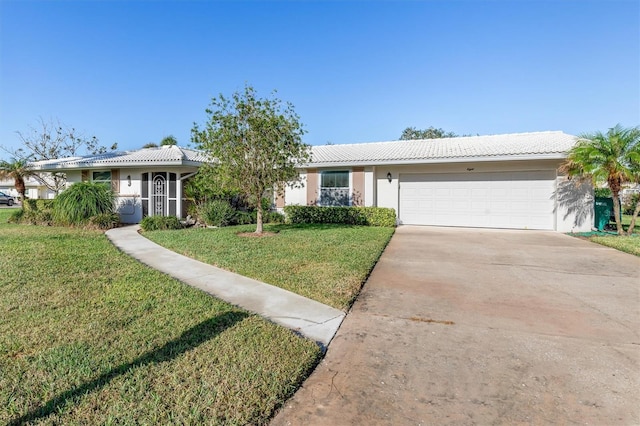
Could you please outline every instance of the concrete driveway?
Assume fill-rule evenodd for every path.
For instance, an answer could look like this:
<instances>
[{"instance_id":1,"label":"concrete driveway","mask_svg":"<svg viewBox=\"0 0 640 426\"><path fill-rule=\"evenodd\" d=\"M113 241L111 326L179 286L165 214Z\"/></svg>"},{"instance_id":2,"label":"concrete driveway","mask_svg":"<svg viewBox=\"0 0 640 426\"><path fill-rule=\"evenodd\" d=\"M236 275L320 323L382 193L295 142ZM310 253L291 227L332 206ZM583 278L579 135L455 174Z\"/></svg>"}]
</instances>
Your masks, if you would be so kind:
<instances>
[{"instance_id":1,"label":"concrete driveway","mask_svg":"<svg viewBox=\"0 0 640 426\"><path fill-rule=\"evenodd\" d=\"M553 232L488 230L400 226L332 343L322 363L274 419L272 425L439 424L568 424L623 425L640 424L640 258Z\"/></svg>"}]
</instances>

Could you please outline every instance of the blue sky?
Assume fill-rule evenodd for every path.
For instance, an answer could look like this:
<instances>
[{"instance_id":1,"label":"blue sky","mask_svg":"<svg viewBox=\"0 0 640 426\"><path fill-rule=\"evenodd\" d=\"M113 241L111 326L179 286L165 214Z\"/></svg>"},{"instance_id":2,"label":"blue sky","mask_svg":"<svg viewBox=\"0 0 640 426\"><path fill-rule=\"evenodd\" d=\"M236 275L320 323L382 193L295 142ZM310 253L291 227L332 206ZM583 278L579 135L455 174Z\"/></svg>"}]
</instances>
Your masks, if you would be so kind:
<instances>
[{"instance_id":1,"label":"blue sky","mask_svg":"<svg viewBox=\"0 0 640 426\"><path fill-rule=\"evenodd\" d=\"M210 99L220 93L228 95L250 83L265 97L276 88L278 97L293 104L307 131L305 141L310 144L370 142L397 139L405 127L439 127L461 134L489 134L551 130L561 130L572 134L609 128L619 122L626 126L640 125L640 1L360 1L354 2L232 1L60 1L0 0L0 144L13 150L21 146L15 131L26 131L40 119L58 119L109 145L117 141L120 149L135 149L172 133L182 145L188 145L193 122L204 123Z\"/></svg>"}]
</instances>

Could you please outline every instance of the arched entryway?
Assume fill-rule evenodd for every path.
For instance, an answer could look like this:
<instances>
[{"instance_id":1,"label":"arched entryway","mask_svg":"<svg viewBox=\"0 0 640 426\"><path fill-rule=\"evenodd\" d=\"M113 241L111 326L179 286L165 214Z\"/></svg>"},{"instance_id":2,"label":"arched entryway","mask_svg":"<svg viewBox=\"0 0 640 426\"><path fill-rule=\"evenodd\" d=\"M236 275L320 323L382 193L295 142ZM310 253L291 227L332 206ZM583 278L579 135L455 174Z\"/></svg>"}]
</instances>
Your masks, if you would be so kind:
<instances>
[{"instance_id":1,"label":"arched entryway","mask_svg":"<svg viewBox=\"0 0 640 426\"><path fill-rule=\"evenodd\" d=\"M143 211L143 216L176 216L178 211L178 177L176 173L166 172L148 172L142 174L141 198Z\"/></svg>"}]
</instances>

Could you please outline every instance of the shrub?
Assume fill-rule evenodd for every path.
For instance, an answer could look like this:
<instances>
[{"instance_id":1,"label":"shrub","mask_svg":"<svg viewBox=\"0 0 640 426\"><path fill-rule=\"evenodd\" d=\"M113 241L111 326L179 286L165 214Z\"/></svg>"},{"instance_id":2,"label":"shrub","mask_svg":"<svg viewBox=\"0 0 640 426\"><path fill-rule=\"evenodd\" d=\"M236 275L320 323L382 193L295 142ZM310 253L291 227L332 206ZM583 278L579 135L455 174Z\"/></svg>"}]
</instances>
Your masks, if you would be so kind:
<instances>
[{"instance_id":1,"label":"shrub","mask_svg":"<svg viewBox=\"0 0 640 426\"><path fill-rule=\"evenodd\" d=\"M369 207L331 207L309 206L285 206L284 209L287 219L291 223L330 223L354 225L366 225L371 226L394 227L396 224L396 219L395 210L391 208Z\"/></svg>"},{"instance_id":2,"label":"shrub","mask_svg":"<svg viewBox=\"0 0 640 426\"><path fill-rule=\"evenodd\" d=\"M23 209L15 209L9 216L7 220L8 223L21 223L23 220L25 214L25 210Z\"/></svg>"},{"instance_id":3,"label":"shrub","mask_svg":"<svg viewBox=\"0 0 640 426\"><path fill-rule=\"evenodd\" d=\"M626 198L625 203L623 203L623 214L631 215L633 214L637 204L640 203L640 193L634 193L632 194Z\"/></svg>"},{"instance_id":4,"label":"shrub","mask_svg":"<svg viewBox=\"0 0 640 426\"><path fill-rule=\"evenodd\" d=\"M51 225L54 223L53 208L55 200L49 199L27 199L23 201L23 208L19 210L14 211L9 218L8 221L12 223L21 223L37 225Z\"/></svg>"},{"instance_id":5,"label":"shrub","mask_svg":"<svg viewBox=\"0 0 640 426\"><path fill-rule=\"evenodd\" d=\"M79 225L86 224L91 217L107 213L113 213L114 205L114 198L113 193L109 186L101 183L85 182L79 182L72 185L58 196L55 200L53 211L53 216L56 221L62 224L75 225Z\"/></svg>"},{"instance_id":6,"label":"shrub","mask_svg":"<svg viewBox=\"0 0 640 426\"><path fill-rule=\"evenodd\" d=\"M52 210L54 205L55 201L54 199L27 199L23 201L23 208L26 210L37 211L48 210Z\"/></svg>"},{"instance_id":7,"label":"shrub","mask_svg":"<svg viewBox=\"0 0 640 426\"><path fill-rule=\"evenodd\" d=\"M45 225L49 226L53 224L54 223L54 219L53 212L51 209L43 209L35 212L34 224Z\"/></svg>"},{"instance_id":8,"label":"shrub","mask_svg":"<svg viewBox=\"0 0 640 426\"><path fill-rule=\"evenodd\" d=\"M10 223L17 223L37 225L52 225L54 221L53 218L52 212L50 209L42 210L38 210L20 209L15 211L9 216L8 221Z\"/></svg>"},{"instance_id":9,"label":"shrub","mask_svg":"<svg viewBox=\"0 0 640 426\"><path fill-rule=\"evenodd\" d=\"M120 222L119 214L115 213L105 213L93 216L89 219L89 225L98 229L106 230L114 228L118 226Z\"/></svg>"},{"instance_id":10,"label":"shrub","mask_svg":"<svg viewBox=\"0 0 640 426\"><path fill-rule=\"evenodd\" d=\"M236 211L236 212L233 219L233 224L239 225L248 224L254 224L256 221L255 213L252 214L252 213L244 211Z\"/></svg>"},{"instance_id":11,"label":"shrub","mask_svg":"<svg viewBox=\"0 0 640 426\"><path fill-rule=\"evenodd\" d=\"M358 210L365 216L366 220L366 224L370 226L389 227L395 227L397 222L396 217L395 209L391 208L369 207L354 207Z\"/></svg>"},{"instance_id":12,"label":"shrub","mask_svg":"<svg viewBox=\"0 0 640 426\"><path fill-rule=\"evenodd\" d=\"M179 219L175 216L148 216L144 217L140 224L142 230L146 231L163 230L171 230L180 229L183 227Z\"/></svg>"},{"instance_id":13,"label":"shrub","mask_svg":"<svg viewBox=\"0 0 640 426\"><path fill-rule=\"evenodd\" d=\"M226 200L212 200L203 204L198 208L197 215L204 223L210 226L226 226L232 224L237 212Z\"/></svg>"},{"instance_id":14,"label":"shrub","mask_svg":"<svg viewBox=\"0 0 640 426\"><path fill-rule=\"evenodd\" d=\"M263 222L268 223L284 223L285 221L285 217L283 214L276 211L269 211L264 213L264 215Z\"/></svg>"},{"instance_id":15,"label":"shrub","mask_svg":"<svg viewBox=\"0 0 640 426\"><path fill-rule=\"evenodd\" d=\"M594 188L594 196L597 197L608 198L612 198L612 193L610 189L608 188Z\"/></svg>"}]
</instances>

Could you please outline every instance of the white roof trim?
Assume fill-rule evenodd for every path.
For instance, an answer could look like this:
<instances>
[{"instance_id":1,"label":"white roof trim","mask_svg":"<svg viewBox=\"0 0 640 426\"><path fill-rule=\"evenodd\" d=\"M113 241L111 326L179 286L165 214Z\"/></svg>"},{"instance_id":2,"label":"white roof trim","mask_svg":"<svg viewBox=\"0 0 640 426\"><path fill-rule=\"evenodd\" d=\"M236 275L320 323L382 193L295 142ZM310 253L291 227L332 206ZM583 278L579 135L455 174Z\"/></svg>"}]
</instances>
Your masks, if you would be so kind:
<instances>
[{"instance_id":1,"label":"white roof trim","mask_svg":"<svg viewBox=\"0 0 640 426\"><path fill-rule=\"evenodd\" d=\"M525 161L536 160L565 160L566 154L536 154L534 155L509 155L489 157L470 157L448 158L421 159L407 160L394 160L382 161L360 162L338 162L310 163L299 167L303 168L347 167L345 166L366 167L373 166L396 165L436 164L464 163L479 162Z\"/></svg>"},{"instance_id":2,"label":"white roof trim","mask_svg":"<svg viewBox=\"0 0 640 426\"><path fill-rule=\"evenodd\" d=\"M112 168L153 167L162 166L185 166L198 167L207 162L207 157L205 153L173 145L154 148L146 148L133 151L115 152L77 157L73 157L35 162L30 164L33 170L54 171L83 169Z\"/></svg>"}]
</instances>

